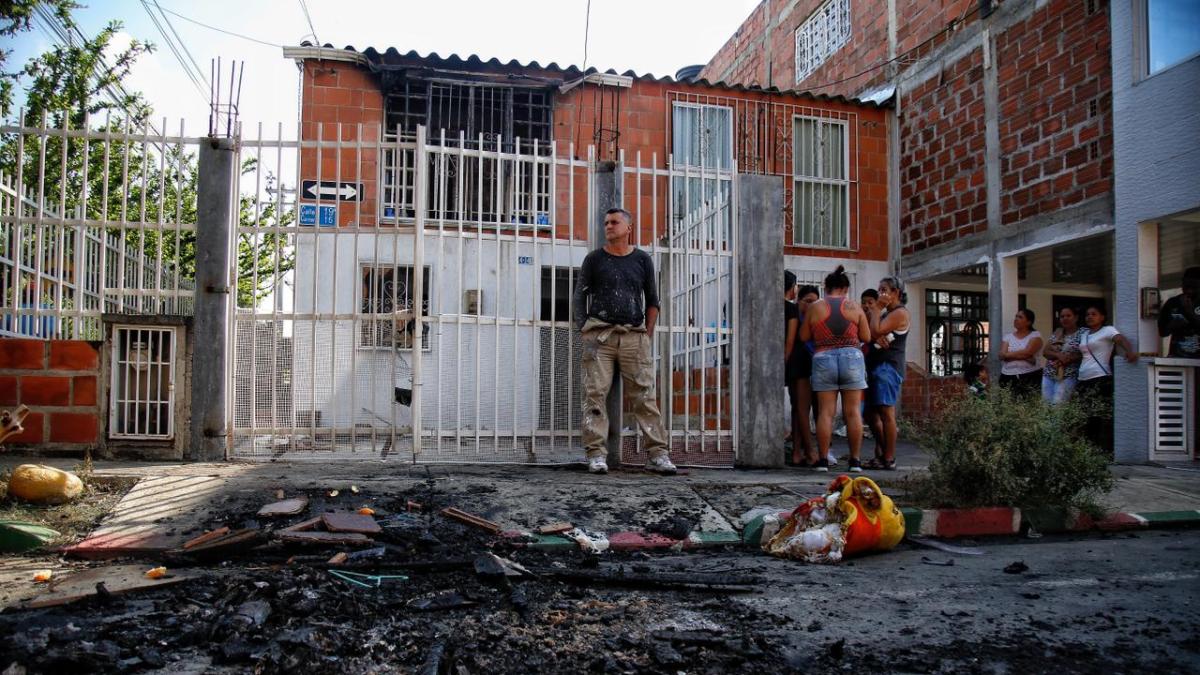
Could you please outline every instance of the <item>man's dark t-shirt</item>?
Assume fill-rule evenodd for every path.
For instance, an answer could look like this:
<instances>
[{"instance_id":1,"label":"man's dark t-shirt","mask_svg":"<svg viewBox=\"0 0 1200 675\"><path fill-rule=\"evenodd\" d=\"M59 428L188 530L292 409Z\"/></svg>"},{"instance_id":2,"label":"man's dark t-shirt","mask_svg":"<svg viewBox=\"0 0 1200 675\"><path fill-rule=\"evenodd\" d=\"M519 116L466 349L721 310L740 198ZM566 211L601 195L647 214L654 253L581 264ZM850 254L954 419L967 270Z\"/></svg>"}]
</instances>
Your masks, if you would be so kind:
<instances>
[{"instance_id":1,"label":"man's dark t-shirt","mask_svg":"<svg viewBox=\"0 0 1200 675\"><path fill-rule=\"evenodd\" d=\"M580 274L579 295L585 301L590 298L586 311L586 317L598 319L607 323L635 326L643 325L645 318L645 307L660 307L655 278L653 260L649 254L636 248L626 256L614 256L602 248L590 252L584 259Z\"/></svg>"},{"instance_id":2,"label":"man's dark t-shirt","mask_svg":"<svg viewBox=\"0 0 1200 675\"><path fill-rule=\"evenodd\" d=\"M1200 331L1196 327L1196 323L1200 316L1200 303L1196 303L1192 310L1193 316L1190 321L1183 306L1182 295L1177 295L1167 300L1163 305L1159 314L1159 324L1160 334L1165 333L1168 328L1174 324L1173 328L1170 332L1169 356L1173 357L1194 358L1200 358Z\"/></svg>"}]
</instances>

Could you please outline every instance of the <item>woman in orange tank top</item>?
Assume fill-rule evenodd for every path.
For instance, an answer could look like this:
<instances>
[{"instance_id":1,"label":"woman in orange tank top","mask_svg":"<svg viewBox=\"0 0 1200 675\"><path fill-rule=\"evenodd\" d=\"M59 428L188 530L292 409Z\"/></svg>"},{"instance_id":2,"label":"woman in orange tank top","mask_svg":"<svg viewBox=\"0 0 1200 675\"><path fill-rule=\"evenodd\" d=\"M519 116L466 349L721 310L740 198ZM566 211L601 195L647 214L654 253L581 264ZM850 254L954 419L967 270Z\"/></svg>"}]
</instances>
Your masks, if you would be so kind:
<instances>
[{"instance_id":1,"label":"woman in orange tank top","mask_svg":"<svg viewBox=\"0 0 1200 675\"><path fill-rule=\"evenodd\" d=\"M817 439L820 456L816 471L828 471L828 455L832 437L832 427L840 392L849 445L848 469L852 472L861 472L860 452L862 440L862 424L861 407L862 393L866 388L866 370L861 345L871 338L868 320L859 303L848 297L849 279L841 265L825 279L826 297L810 305L800 329L801 340L812 340L815 348L811 386L818 399Z\"/></svg>"}]
</instances>

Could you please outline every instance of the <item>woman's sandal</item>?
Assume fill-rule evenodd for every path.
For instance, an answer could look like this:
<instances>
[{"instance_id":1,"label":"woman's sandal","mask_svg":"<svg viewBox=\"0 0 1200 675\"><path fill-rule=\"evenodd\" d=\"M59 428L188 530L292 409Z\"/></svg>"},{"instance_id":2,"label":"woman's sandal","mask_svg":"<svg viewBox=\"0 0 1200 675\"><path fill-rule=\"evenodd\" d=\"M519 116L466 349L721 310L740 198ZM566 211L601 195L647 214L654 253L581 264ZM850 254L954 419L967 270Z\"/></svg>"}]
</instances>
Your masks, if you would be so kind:
<instances>
[{"instance_id":1,"label":"woman's sandal","mask_svg":"<svg viewBox=\"0 0 1200 675\"><path fill-rule=\"evenodd\" d=\"M896 463L894 459L892 460L887 460L883 461L882 465L882 469L889 471L896 471Z\"/></svg>"},{"instance_id":2,"label":"woman's sandal","mask_svg":"<svg viewBox=\"0 0 1200 675\"><path fill-rule=\"evenodd\" d=\"M863 469L876 470L881 470L886 469L886 462L878 457L876 457L869 460L863 464ZM894 461L893 466L894 468Z\"/></svg>"}]
</instances>

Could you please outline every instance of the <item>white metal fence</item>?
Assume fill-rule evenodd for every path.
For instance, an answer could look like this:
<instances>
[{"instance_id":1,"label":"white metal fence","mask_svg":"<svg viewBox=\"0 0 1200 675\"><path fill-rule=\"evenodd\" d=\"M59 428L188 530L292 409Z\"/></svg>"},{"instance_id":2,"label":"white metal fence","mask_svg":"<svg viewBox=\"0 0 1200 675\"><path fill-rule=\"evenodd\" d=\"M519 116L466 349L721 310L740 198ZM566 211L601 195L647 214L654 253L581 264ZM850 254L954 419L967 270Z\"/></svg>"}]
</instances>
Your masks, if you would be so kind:
<instances>
[{"instance_id":1,"label":"white metal fence","mask_svg":"<svg viewBox=\"0 0 1200 675\"><path fill-rule=\"evenodd\" d=\"M239 247L274 251L278 265L235 272L239 284L261 285L265 272L270 292L255 303L241 302L233 317L232 456L242 458L396 457L418 461L554 463L580 460L579 342L571 304L579 265L595 243L589 237L599 205L592 193L596 162L575 157L575 149L498 139L429 137L423 129L413 138L358 127L334 129L333 140L242 139L243 152L255 168L242 177L241 192L255 204L271 204L261 178L293 171L295 184L325 186L290 204L275 190L275 218L268 228L251 218L238 227ZM660 368L660 398L672 432L673 451L686 463L728 466L734 458L731 376L734 305L733 272L733 171L696 168L685 174L660 167L660 157L635 157L623 163L624 206L635 214L635 239L656 258L664 307L654 352ZM704 188L712 197L672 228L672 189ZM623 447L627 461L643 460L635 431L626 429ZM353 197L335 196L337 186L353 185Z\"/></svg>"},{"instance_id":2,"label":"white metal fence","mask_svg":"<svg viewBox=\"0 0 1200 675\"><path fill-rule=\"evenodd\" d=\"M100 339L102 314L191 314L193 294L194 191L185 164L198 139L157 135L107 119L98 124L85 117L78 129L72 128L68 115L54 128L43 118L37 126L29 126L22 116L16 125L0 126L0 334L51 339Z\"/></svg>"},{"instance_id":3,"label":"white metal fence","mask_svg":"<svg viewBox=\"0 0 1200 675\"><path fill-rule=\"evenodd\" d=\"M595 151L496 138L385 134L381 128L335 127L327 139L284 140L281 131L241 138L232 232L228 444L229 456L241 459L395 458L404 461L556 463L580 460L581 399L578 334L572 303L579 266L592 247L596 215L615 204L597 203ZM48 338L100 339L102 316L113 314L190 314L194 298L196 138L155 134L109 120L27 124L0 127L0 167L12 176L0 181L0 333ZM660 400L677 462L729 467L735 459L736 167L672 166L669 157L621 156L616 176L635 223L634 239L657 263L662 306L654 343ZM159 390L176 376L155 361L154 391L140 389L140 360L126 358L111 414L119 435L170 435L170 403ZM637 433L626 427L622 445L625 461L643 461ZM143 348L131 342L122 355Z\"/></svg>"}]
</instances>

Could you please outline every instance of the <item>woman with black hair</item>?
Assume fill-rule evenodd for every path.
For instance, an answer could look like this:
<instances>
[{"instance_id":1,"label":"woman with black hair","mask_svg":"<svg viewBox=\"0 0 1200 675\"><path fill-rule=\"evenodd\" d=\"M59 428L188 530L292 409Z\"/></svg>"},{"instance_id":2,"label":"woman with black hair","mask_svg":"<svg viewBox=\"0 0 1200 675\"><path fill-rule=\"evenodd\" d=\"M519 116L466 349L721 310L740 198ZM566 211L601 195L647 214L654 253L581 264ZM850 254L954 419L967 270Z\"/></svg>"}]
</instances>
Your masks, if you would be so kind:
<instances>
[{"instance_id":1,"label":"woman with black hair","mask_svg":"<svg viewBox=\"0 0 1200 675\"><path fill-rule=\"evenodd\" d=\"M812 392L810 382L812 367L812 354L807 344L799 338L799 326L809 305L818 298L817 288L809 285L797 287L795 274L785 270L785 315L787 328L785 334L785 357L786 361L785 376L791 407L791 447L790 463L797 466L810 467L816 465L817 459L811 431L810 411L812 407Z\"/></svg>"},{"instance_id":2,"label":"woman with black hair","mask_svg":"<svg viewBox=\"0 0 1200 675\"><path fill-rule=\"evenodd\" d=\"M905 304L907 298L902 281L896 277L886 277L878 284L878 300L868 314L872 343L868 361L868 415L876 442L876 457L867 463L867 468L892 470L896 468L895 455L898 432L896 410L905 373L906 359L906 342L910 325L910 316Z\"/></svg>"},{"instance_id":3,"label":"woman with black hair","mask_svg":"<svg viewBox=\"0 0 1200 675\"><path fill-rule=\"evenodd\" d=\"M999 384L1020 396L1031 396L1040 391L1042 374L1038 359L1043 347L1043 336L1034 329L1035 313L1028 309L1019 309L1016 314L1013 322L1014 330L1003 337L1000 353L1002 363Z\"/></svg>"},{"instance_id":4,"label":"woman with black hair","mask_svg":"<svg viewBox=\"0 0 1200 675\"><path fill-rule=\"evenodd\" d=\"M1099 303L1088 304L1085 314L1085 327L1080 332L1079 346L1081 357L1075 394L1088 402L1092 407L1089 411L1086 433L1090 440L1110 455L1113 451L1112 411L1113 407L1113 379L1112 356L1117 347L1121 348L1128 362L1133 363L1137 361L1137 355L1129 341L1112 326L1106 324L1106 311Z\"/></svg>"},{"instance_id":5,"label":"woman with black hair","mask_svg":"<svg viewBox=\"0 0 1200 675\"><path fill-rule=\"evenodd\" d=\"M833 423L840 391L849 447L848 469L852 472L861 472L860 451L863 438L861 405L862 393L866 388L866 369L861 345L870 339L871 332L868 320L859 303L848 297L850 282L841 265L825 278L825 297L811 304L801 325L800 338L805 341L812 340L814 351L811 384L818 400L817 440L820 454L816 467L816 471L828 471Z\"/></svg>"}]
</instances>

